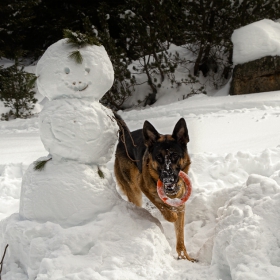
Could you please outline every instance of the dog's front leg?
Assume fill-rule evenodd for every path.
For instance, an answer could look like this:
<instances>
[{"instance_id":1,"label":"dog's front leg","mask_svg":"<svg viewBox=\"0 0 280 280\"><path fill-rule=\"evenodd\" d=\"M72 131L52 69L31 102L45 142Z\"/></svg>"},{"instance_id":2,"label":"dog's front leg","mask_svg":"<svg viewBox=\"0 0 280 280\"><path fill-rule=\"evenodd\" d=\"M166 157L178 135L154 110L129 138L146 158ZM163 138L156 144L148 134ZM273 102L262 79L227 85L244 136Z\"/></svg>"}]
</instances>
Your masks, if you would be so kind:
<instances>
[{"instance_id":1,"label":"dog's front leg","mask_svg":"<svg viewBox=\"0 0 280 280\"><path fill-rule=\"evenodd\" d=\"M184 220L185 212L183 208L182 210L177 212L178 217L176 221L174 222L176 235L176 248L178 255L178 259L186 259L192 262L196 262L197 260L190 257L187 252L186 249L184 242Z\"/></svg>"},{"instance_id":2,"label":"dog's front leg","mask_svg":"<svg viewBox=\"0 0 280 280\"><path fill-rule=\"evenodd\" d=\"M162 200L158 198L157 199L155 195L151 195L149 192L145 192L145 190L142 190L144 193L148 198L158 209L166 220L170 222L174 223L177 219L178 218L177 211L172 211L170 206L168 206L161 201Z\"/></svg>"}]
</instances>

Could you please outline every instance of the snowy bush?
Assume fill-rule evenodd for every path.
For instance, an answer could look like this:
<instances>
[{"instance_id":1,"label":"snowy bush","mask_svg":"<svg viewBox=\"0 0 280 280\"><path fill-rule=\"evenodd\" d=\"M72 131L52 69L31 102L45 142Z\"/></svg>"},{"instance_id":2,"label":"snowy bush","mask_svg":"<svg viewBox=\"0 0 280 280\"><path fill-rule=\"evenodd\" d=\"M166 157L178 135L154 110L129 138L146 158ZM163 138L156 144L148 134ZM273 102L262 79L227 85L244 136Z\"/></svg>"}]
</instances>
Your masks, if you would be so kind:
<instances>
[{"instance_id":1,"label":"snowy bush","mask_svg":"<svg viewBox=\"0 0 280 280\"><path fill-rule=\"evenodd\" d=\"M93 1L71 4L67 1L59 1L54 8L48 1L26 0L20 2L14 1L0 3L0 55L9 58L13 58L20 53L29 58L37 60L46 48L61 38L63 29L67 28L97 37L104 46L113 64L115 74L115 81L113 87L102 99L102 103L115 109L124 109L126 100L132 95L139 95L135 86L145 84L146 97L140 95L134 100L139 100L141 105L150 104L159 99L167 80L171 86L184 83L188 88L200 89L200 83L192 83L196 76L201 84L207 82L211 89L223 86L230 79L233 63L232 58L233 48L231 40L231 35L235 29L265 18L275 20L280 19L280 0L265 0L239 1L227 0L219 1L197 0L166 0L162 1L134 0L116 0L112 6L111 0ZM177 58L172 54L166 52L172 44L184 47L193 53L193 57L180 65L186 57ZM177 78L174 72L179 66L187 69L184 77ZM188 90L185 96L189 96L194 93L204 91ZM59 11L64 10L62 18ZM134 69L128 68L134 63ZM39 26L32 29L28 26Z\"/></svg>"},{"instance_id":2,"label":"snowy bush","mask_svg":"<svg viewBox=\"0 0 280 280\"><path fill-rule=\"evenodd\" d=\"M35 94L34 88L36 79L36 75L23 71L24 67L18 65L20 64L16 63L14 65L4 69L1 69L0 74L0 100L4 102L5 107L10 107L12 111L1 117L7 120L11 117L18 118L25 118L31 115L31 112L34 107L37 100L34 96Z\"/></svg>"}]
</instances>

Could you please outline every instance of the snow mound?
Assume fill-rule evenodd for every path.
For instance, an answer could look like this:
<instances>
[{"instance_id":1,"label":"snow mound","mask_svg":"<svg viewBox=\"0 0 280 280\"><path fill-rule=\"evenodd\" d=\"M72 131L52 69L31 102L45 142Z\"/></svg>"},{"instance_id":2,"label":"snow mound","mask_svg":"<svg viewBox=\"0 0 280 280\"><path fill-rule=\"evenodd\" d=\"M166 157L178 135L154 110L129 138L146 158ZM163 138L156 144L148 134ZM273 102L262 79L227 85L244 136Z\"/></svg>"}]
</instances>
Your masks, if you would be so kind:
<instances>
[{"instance_id":1,"label":"snow mound","mask_svg":"<svg viewBox=\"0 0 280 280\"><path fill-rule=\"evenodd\" d=\"M233 49L233 64L240 64L255 60L267 56L272 55L280 55L280 23L268 19L265 19L258 21L240 28L234 31L231 38L234 46Z\"/></svg>"},{"instance_id":2,"label":"snow mound","mask_svg":"<svg viewBox=\"0 0 280 280\"><path fill-rule=\"evenodd\" d=\"M17 213L2 222L3 240L5 244L9 244L9 251L5 259L5 270L4 279L36 280L57 279L79 280L106 279L151 279L151 274L161 279L167 279L166 269L172 269L171 264L173 258L169 255L170 247L161 230L156 219L151 216L145 209L138 208L121 200L117 199L114 207L109 211L96 214L95 219L84 225L65 228L51 222L39 223L33 221L21 220Z\"/></svg>"},{"instance_id":3,"label":"snow mound","mask_svg":"<svg viewBox=\"0 0 280 280\"><path fill-rule=\"evenodd\" d=\"M18 212L18 203L20 196L20 189L22 178L22 164L20 163L16 164L12 163L5 165L0 165L0 218L1 220L13 213Z\"/></svg>"},{"instance_id":4,"label":"snow mound","mask_svg":"<svg viewBox=\"0 0 280 280\"><path fill-rule=\"evenodd\" d=\"M80 65L68 56L77 49L70 46L66 43L67 39L62 39L50 46L46 51L39 61L36 68L37 84L39 92L51 100L61 98L88 98L98 100L111 88L114 78L114 71L110 60L104 47L95 45L83 47L79 50L83 58L83 62Z\"/></svg>"},{"instance_id":5,"label":"snow mound","mask_svg":"<svg viewBox=\"0 0 280 280\"><path fill-rule=\"evenodd\" d=\"M81 99L59 99L46 104L40 114L39 119L40 133L41 139L47 151L52 155L53 159L58 160L62 158L74 160L82 163L93 164L106 164L112 156L115 144L117 140L117 133L118 127L114 120L112 111L103 106L98 102L91 102Z\"/></svg>"},{"instance_id":6,"label":"snow mound","mask_svg":"<svg viewBox=\"0 0 280 280\"><path fill-rule=\"evenodd\" d=\"M280 224L280 215L279 211L280 203L280 148L266 150L256 155L246 152L239 152L235 155L231 154L224 156L200 154L192 157L193 165L190 174L194 186L194 194L186 209L186 224L185 228L186 238L190 244L189 250L193 255L197 255L199 260L210 265L211 275L214 279L259 280L272 279L278 279L280 274L280 236L279 232Z\"/></svg>"},{"instance_id":7,"label":"snow mound","mask_svg":"<svg viewBox=\"0 0 280 280\"><path fill-rule=\"evenodd\" d=\"M279 212L280 204L280 187L275 180L259 175L250 175L245 186L242 187L237 194L227 201L225 205L218 210L218 223L215 230L216 236L213 251L212 263L217 271L217 277L224 279L231 275L232 279L256 280L261 279L279 279L280 267L280 250L279 246L280 240L279 230L280 226L280 216ZM276 176L279 181L279 170Z\"/></svg>"}]
</instances>

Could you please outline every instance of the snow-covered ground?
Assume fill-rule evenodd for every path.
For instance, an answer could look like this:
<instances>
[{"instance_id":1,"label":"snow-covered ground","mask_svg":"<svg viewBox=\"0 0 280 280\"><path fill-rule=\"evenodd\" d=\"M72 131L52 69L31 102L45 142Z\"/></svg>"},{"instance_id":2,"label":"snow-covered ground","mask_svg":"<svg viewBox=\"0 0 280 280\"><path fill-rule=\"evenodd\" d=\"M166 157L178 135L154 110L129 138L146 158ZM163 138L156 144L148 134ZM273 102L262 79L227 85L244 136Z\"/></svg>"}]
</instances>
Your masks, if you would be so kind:
<instances>
[{"instance_id":1,"label":"snow-covered ground","mask_svg":"<svg viewBox=\"0 0 280 280\"><path fill-rule=\"evenodd\" d=\"M191 257L198 259L198 264L176 259L174 226L163 219L157 209L144 198L144 209L133 206L117 193L118 188L109 172L113 173L114 156L107 164L108 169L100 167L106 177L102 180L97 174L97 166L65 162L49 162L42 173L35 173L30 165L39 158L48 155L40 139L37 117L26 120L1 121L0 127L0 260L6 244L10 244L3 262L2 280L57 280L134 279L231 280L275 280L280 279L280 91L238 96L228 96L228 84L212 96L199 95L183 100L185 88L175 89L167 87L159 93L157 103L149 108L119 112L132 130L141 128L145 120L149 120L160 133L171 133L176 122L182 117L186 118L190 139L188 147L192 162L189 174L193 185L193 192L186 204L185 235L186 247ZM266 20L257 24L235 31L233 39L235 45L234 60L236 64L269 54L279 54L279 26ZM73 221L82 221L70 225L37 219L38 210L42 215L44 210L54 218L57 214L63 221L65 213L73 213ZM19 215L22 177L29 188L24 191L24 206L21 200L21 211L28 202L30 196L33 200L28 210L35 217L28 220ZM89 213L93 204L95 214L91 217L77 215L82 209ZM36 105L35 112L39 112L46 101L39 96L40 103ZM82 195L95 193L96 197L79 195L80 185ZM72 204L72 189L77 196ZM0 103L0 113L7 111ZM36 186L37 193L32 193L32 186ZM60 182L65 184L65 189L60 188ZM38 186L44 186L42 193ZM146 91L142 89L143 98Z\"/></svg>"},{"instance_id":2,"label":"snow-covered ground","mask_svg":"<svg viewBox=\"0 0 280 280\"><path fill-rule=\"evenodd\" d=\"M47 154L40 140L37 118L5 122L1 122L0 141L0 205L1 231L0 240L2 253L7 240L3 241L6 233L10 231L15 239L9 240L10 246L19 246L17 256L10 256L8 250L5 260L14 260L13 265L6 266L4 260L3 279L31 279L198 279L280 279L280 153L280 92L272 92L239 96L229 96L209 97L201 95L167 105L155 106L145 109L120 112L131 129L139 129L147 118L161 133L171 133L175 124L180 117L184 117L187 123L190 137L189 150L192 161L190 174L193 184L193 193L186 206L185 236L187 249L192 257L199 258L199 264L176 260L174 229L171 223L164 221L158 212L146 201L146 208L163 224L164 234L152 223L145 223L143 219L133 222L120 219L121 212L114 212L114 208L105 213L107 224L100 217L88 223L72 228L63 228L53 223L36 223L23 220L20 225L18 214L21 180L29 164ZM28 245L16 243L21 234L26 242L31 242L29 253L21 251ZM28 258L29 270L22 266L19 260ZM139 252L137 259L130 259L130 250ZM133 247L128 248L125 241L130 238L134 238ZM107 166L113 172L113 157Z\"/></svg>"}]
</instances>

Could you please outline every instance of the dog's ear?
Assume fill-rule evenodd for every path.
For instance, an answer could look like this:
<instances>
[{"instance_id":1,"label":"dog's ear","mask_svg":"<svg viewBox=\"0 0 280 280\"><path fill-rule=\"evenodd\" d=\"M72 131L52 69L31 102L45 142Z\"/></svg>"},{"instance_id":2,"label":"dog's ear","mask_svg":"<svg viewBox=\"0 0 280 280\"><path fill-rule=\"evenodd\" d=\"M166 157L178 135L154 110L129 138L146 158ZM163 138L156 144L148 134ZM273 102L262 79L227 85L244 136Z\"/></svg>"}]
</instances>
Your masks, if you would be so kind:
<instances>
[{"instance_id":1,"label":"dog's ear","mask_svg":"<svg viewBox=\"0 0 280 280\"><path fill-rule=\"evenodd\" d=\"M172 136L176 141L183 145L185 145L189 142L189 138L187 126L184 118L181 118L177 123L175 126L173 131Z\"/></svg>"},{"instance_id":2,"label":"dog's ear","mask_svg":"<svg viewBox=\"0 0 280 280\"><path fill-rule=\"evenodd\" d=\"M143 133L145 145L149 147L150 146L154 144L158 139L160 136L156 129L154 128L152 124L147 121L145 121L143 127Z\"/></svg>"}]
</instances>

